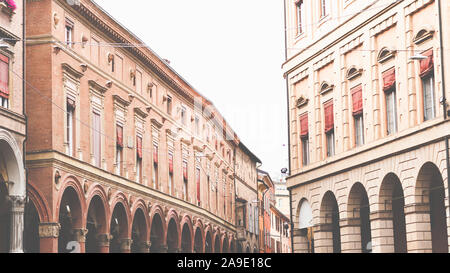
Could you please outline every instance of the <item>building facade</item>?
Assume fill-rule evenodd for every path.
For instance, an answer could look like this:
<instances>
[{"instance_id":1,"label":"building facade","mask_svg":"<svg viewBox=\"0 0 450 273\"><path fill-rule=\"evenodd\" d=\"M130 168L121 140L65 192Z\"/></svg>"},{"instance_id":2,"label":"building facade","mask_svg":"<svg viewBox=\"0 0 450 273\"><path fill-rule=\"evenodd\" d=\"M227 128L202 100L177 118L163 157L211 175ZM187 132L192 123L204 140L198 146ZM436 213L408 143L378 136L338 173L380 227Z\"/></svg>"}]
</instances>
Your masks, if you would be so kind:
<instances>
[{"instance_id":1,"label":"building facade","mask_svg":"<svg viewBox=\"0 0 450 273\"><path fill-rule=\"evenodd\" d=\"M274 179L275 201L275 206L282 214L286 215L290 215L290 211L289 192L287 186L286 179L284 178L277 178L279 179Z\"/></svg>"},{"instance_id":2,"label":"building facade","mask_svg":"<svg viewBox=\"0 0 450 273\"><path fill-rule=\"evenodd\" d=\"M272 253L291 253L291 242L289 232L290 226L290 222L289 217L284 214L273 204L271 206L271 229L270 233L272 249Z\"/></svg>"},{"instance_id":3,"label":"building facade","mask_svg":"<svg viewBox=\"0 0 450 273\"><path fill-rule=\"evenodd\" d=\"M6 252L19 253L23 251L24 210L26 199L26 173L24 167L23 153L26 136L26 121L24 107L24 85L23 80L24 74L23 63L24 49L22 40L24 29L23 19L24 9L23 0L17 1L0 1L0 252Z\"/></svg>"},{"instance_id":4,"label":"building facade","mask_svg":"<svg viewBox=\"0 0 450 273\"><path fill-rule=\"evenodd\" d=\"M235 175L236 201L236 217L237 239L237 253L259 253L259 216L257 178L257 165L262 163L241 141L236 152Z\"/></svg>"},{"instance_id":5,"label":"building facade","mask_svg":"<svg viewBox=\"0 0 450 273\"><path fill-rule=\"evenodd\" d=\"M27 88L28 137L26 162L28 170L29 210L26 244L28 252L208 252L223 253L236 251L235 180L235 151L239 149L239 139L210 101L199 93L171 68L168 61L162 59L133 34L92 1L41 0L27 2L26 25L27 80L30 84Z\"/></svg>"},{"instance_id":6,"label":"building facade","mask_svg":"<svg viewBox=\"0 0 450 273\"><path fill-rule=\"evenodd\" d=\"M258 190L259 218L259 253L272 253L273 247L271 237L271 205L273 205L274 199L274 185L270 175L266 172L258 169Z\"/></svg>"},{"instance_id":7,"label":"building facade","mask_svg":"<svg viewBox=\"0 0 450 273\"><path fill-rule=\"evenodd\" d=\"M293 251L301 252L448 252L449 218L448 188L449 160L448 142L450 127L448 120L448 99L450 92L445 87L445 79L449 79L450 59L442 46L449 43L450 7L447 2L434 0L322 1L303 1L285 0L286 33L286 61L282 67L288 85L290 153L290 176L287 181L291 196L291 214L293 229Z\"/></svg>"}]
</instances>

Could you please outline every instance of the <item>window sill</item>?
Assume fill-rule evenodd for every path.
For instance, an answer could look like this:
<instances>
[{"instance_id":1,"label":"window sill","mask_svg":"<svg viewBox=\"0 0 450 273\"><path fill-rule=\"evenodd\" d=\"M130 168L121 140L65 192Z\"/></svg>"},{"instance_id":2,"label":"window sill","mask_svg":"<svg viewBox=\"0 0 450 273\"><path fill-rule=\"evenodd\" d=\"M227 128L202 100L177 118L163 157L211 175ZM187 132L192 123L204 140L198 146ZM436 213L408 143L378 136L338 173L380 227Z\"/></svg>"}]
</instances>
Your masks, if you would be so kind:
<instances>
[{"instance_id":1,"label":"window sill","mask_svg":"<svg viewBox=\"0 0 450 273\"><path fill-rule=\"evenodd\" d=\"M4 2L0 2L0 8L2 12L10 17L10 21L12 20L12 16L16 13L7 6Z\"/></svg>"}]
</instances>

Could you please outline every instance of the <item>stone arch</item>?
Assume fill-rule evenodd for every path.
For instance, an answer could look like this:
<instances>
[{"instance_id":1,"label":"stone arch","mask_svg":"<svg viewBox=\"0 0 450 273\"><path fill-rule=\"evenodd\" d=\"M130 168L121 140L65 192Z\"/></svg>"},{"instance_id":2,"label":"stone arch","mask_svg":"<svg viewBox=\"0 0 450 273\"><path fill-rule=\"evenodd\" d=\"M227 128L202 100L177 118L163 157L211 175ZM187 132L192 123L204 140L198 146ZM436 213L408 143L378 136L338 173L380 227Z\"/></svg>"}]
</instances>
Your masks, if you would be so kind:
<instances>
[{"instance_id":1,"label":"stone arch","mask_svg":"<svg viewBox=\"0 0 450 273\"><path fill-rule=\"evenodd\" d=\"M165 237L166 239L166 243L168 250L168 252L172 253L174 252L178 252L180 248L180 234L181 234L179 217L177 212L173 209L171 209L168 214L167 217L167 225Z\"/></svg>"},{"instance_id":2,"label":"stone arch","mask_svg":"<svg viewBox=\"0 0 450 273\"><path fill-rule=\"evenodd\" d=\"M85 199L79 184L73 177L68 177L64 185L60 190L60 196L58 199L56 210L56 216L60 225L58 241L58 252L61 253L72 251L72 249L68 249L68 243L71 241L78 241L78 239L74 237L76 233L74 233L84 229L86 222L83 216L85 209ZM80 250L84 253L84 248Z\"/></svg>"},{"instance_id":3,"label":"stone arch","mask_svg":"<svg viewBox=\"0 0 450 273\"><path fill-rule=\"evenodd\" d=\"M401 181L395 173L388 173L382 181L379 193L379 215L376 217L377 225L384 227L377 230L377 233L382 233L382 236L373 237L374 247L378 247L378 252L390 252L407 253L406 228L405 213L404 209L405 203L404 192ZM392 243L386 243L388 242L394 242Z\"/></svg>"},{"instance_id":4,"label":"stone arch","mask_svg":"<svg viewBox=\"0 0 450 273\"><path fill-rule=\"evenodd\" d=\"M237 250L236 241L234 237L233 236L230 240L230 244L229 249L230 253L237 253Z\"/></svg>"},{"instance_id":5,"label":"stone arch","mask_svg":"<svg viewBox=\"0 0 450 273\"><path fill-rule=\"evenodd\" d=\"M354 252L360 252L367 253L371 252L371 243L372 239L371 232L370 211L370 207L369 198L366 189L359 181L352 186L348 195L347 208L347 221L346 225L348 230L352 230L346 235L353 238L351 241L353 242L352 246L347 247L347 251Z\"/></svg>"},{"instance_id":6,"label":"stone arch","mask_svg":"<svg viewBox=\"0 0 450 273\"><path fill-rule=\"evenodd\" d=\"M323 196L320 208L320 216L319 235L316 240L317 242L316 246L320 252L326 252L341 253L341 240L340 219L339 208L336 197L333 192L327 191Z\"/></svg>"},{"instance_id":7,"label":"stone arch","mask_svg":"<svg viewBox=\"0 0 450 273\"><path fill-rule=\"evenodd\" d=\"M4 182L12 182L8 191L10 196L25 196L26 192L26 187L25 170L23 161L23 157L21 153L21 149L12 135L7 131L0 129L0 150L2 153L0 156L0 177L5 175L8 177L3 177ZM2 172L3 167L5 170Z\"/></svg>"},{"instance_id":8,"label":"stone arch","mask_svg":"<svg viewBox=\"0 0 450 273\"><path fill-rule=\"evenodd\" d=\"M98 239L109 233L109 207L105 197L104 192L100 186L98 187L96 186L92 191L88 199L88 208L85 216L86 218L86 228L87 230L85 247L87 253L95 253L104 252L102 242Z\"/></svg>"},{"instance_id":9,"label":"stone arch","mask_svg":"<svg viewBox=\"0 0 450 273\"><path fill-rule=\"evenodd\" d=\"M194 232L192 224L191 217L187 215L185 215L182 220L180 224L181 233L180 235L181 251L184 253L191 253L193 250L193 244L194 246L193 240L194 236Z\"/></svg>"},{"instance_id":10,"label":"stone arch","mask_svg":"<svg viewBox=\"0 0 450 273\"><path fill-rule=\"evenodd\" d=\"M152 253L157 253L164 252L165 250L165 244L164 246L165 241L166 225L163 210L158 206L152 208L151 216L150 233L150 240L151 244L150 251Z\"/></svg>"},{"instance_id":11,"label":"stone arch","mask_svg":"<svg viewBox=\"0 0 450 273\"><path fill-rule=\"evenodd\" d=\"M127 252L131 252L131 240L130 219L131 219L129 206L128 205L127 199L123 193L118 193L114 198L111 205L110 230L111 239L110 246L110 253Z\"/></svg>"},{"instance_id":12,"label":"stone arch","mask_svg":"<svg viewBox=\"0 0 450 273\"><path fill-rule=\"evenodd\" d=\"M250 254L251 252L250 244L247 244L246 248L245 253Z\"/></svg>"},{"instance_id":13,"label":"stone arch","mask_svg":"<svg viewBox=\"0 0 450 273\"><path fill-rule=\"evenodd\" d=\"M196 224L194 235L194 249L195 253L203 253L205 252L204 247L205 246L204 241L203 232L201 226L197 226Z\"/></svg>"},{"instance_id":14,"label":"stone arch","mask_svg":"<svg viewBox=\"0 0 450 273\"><path fill-rule=\"evenodd\" d=\"M143 206L138 204L135 208L133 214L133 218L131 228L131 253L149 253L149 246L148 241L149 235L148 220L145 203ZM164 233L162 231L161 235Z\"/></svg>"},{"instance_id":15,"label":"stone arch","mask_svg":"<svg viewBox=\"0 0 450 273\"><path fill-rule=\"evenodd\" d=\"M314 234L313 229L314 223L314 218L312 208L307 198L304 198L299 202L296 213L295 223L294 223L299 231L299 238L300 242L297 247L296 252L305 253L314 253Z\"/></svg>"},{"instance_id":16,"label":"stone arch","mask_svg":"<svg viewBox=\"0 0 450 273\"><path fill-rule=\"evenodd\" d=\"M216 231L213 236L213 239L214 253L221 253L222 251L221 246L221 242L220 238L221 234L219 229L216 229Z\"/></svg>"},{"instance_id":17,"label":"stone arch","mask_svg":"<svg viewBox=\"0 0 450 273\"><path fill-rule=\"evenodd\" d=\"M225 231L223 235L222 234L221 243L221 247L222 253L229 253L229 242L228 235Z\"/></svg>"},{"instance_id":18,"label":"stone arch","mask_svg":"<svg viewBox=\"0 0 450 273\"><path fill-rule=\"evenodd\" d=\"M442 175L438 167L433 162L426 162L420 169L417 178L415 189L415 198L416 210L414 214L416 225L421 224L422 227L420 231L421 232L429 235L424 237L422 241L417 243L418 247L417 251L429 252L430 250L434 253L448 253L448 229L446 221L447 219L445 203L446 190Z\"/></svg>"},{"instance_id":19,"label":"stone arch","mask_svg":"<svg viewBox=\"0 0 450 273\"><path fill-rule=\"evenodd\" d=\"M420 44L429 39L433 38L434 32L436 32L432 29L427 27L428 28L423 28L419 30L416 34L413 39L413 42L416 44Z\"/></svg>"},{"instance_id":20,"label":"stone arch","mask_svg":"<svg viewBox=\"0 0 450 273\"><path fill-rule=\"evenodd\" d=\"M28 181L27 192L27 196L29 197L30 201L32 201L38 213L40 222L42 223L46 223L50 222L51 217L50 208L47 201L42 193L39 189L35 187L34 183L29 179Z\"/></svg>"},{"instance_id":21,"label":"stone arch","mask_svg":"<svg viewBox=\"0 0 450 273\"><path fill-rule=\"evenodd\" d=\"M205 248L205 253L213 253L213 242L212 229L211 225L207 225L207 226L205 229L205 237L204 235L205 241L205 245L204 250Z\"/></svg>"}]
</instances>

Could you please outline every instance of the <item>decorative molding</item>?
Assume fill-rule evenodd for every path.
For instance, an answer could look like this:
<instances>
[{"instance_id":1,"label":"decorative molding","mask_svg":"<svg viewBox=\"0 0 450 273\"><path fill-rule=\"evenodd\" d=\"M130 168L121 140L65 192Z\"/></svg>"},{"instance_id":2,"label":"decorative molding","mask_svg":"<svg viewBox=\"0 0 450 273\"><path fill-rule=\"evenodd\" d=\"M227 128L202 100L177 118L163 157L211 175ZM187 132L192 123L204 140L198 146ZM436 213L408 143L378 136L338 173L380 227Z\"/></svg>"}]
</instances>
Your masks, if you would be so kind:
<instances>
[{"instance_id":1,"label":"decorative molding","mask_svg":"<svg viewBox=\"0 0 450 273\"><path fill-rule=\"evenodd\" d=\"M292 77L291 78L291 83L294 84L295 84L301 81L309 76L309 68L308 68L304 70Z\"/></svg>"},{"instance_id":2,"label":"decorative molding","mask_svg":"<svg viewBox=\"0 0 450 273\"><path fill-rule=\"evenodd\" d=\"M417 0L415 1L414 1L405 7L404 8L405 16L410 16L415 13L419 11L421 9L434 2L434 0Z\"/></svg>"},{"instance_id":3,"label":"decorative molding","mask_svg":"<svg viewBox=\"0 0 450 273\"><path fill-rule=\"evenodd\" d=\"M413 42L417 45L418 45L428 40L433 38L435 31L431 29L421 29L416 35L413 40Z\"/></svg>"},{"instance_id":4,"label":"decorative molding","mask_svg":"<svg viewBox=\"0 0 450 273\"><path fill-rule=\"evenodd\" d=\"M137 107L134 108L135 115L137 115L144 119L147 118L148 115L149 114Z\"/></svg>"},{"instance_id":5,"label":"decorative molding","mask_svg":"<svg viewBox=\"0 0 450 273\"><path fill-rule=\"evenodd\" d=\"M370 29L369 34L370 32L370 37L376 36L387 30L396 25L398 21L397 14L395 14L391 16L378 24Z\"/></svg>"},{"instance_id":6,"label":"decorative molding","mask_svg":"<svg viewBox=\"0 0 450 273\"><path fill-rule=\"evenodd\" d=\"M69 74L72 77L78 80L84 76L84 74L83 73L78 71L72 67L68 64L67 63L63 63L62 65L63 73L65 72Z\"/></svg>"},{"instance_id":7,"label":"decorative molding","mask_svg":"<svg viewBox=\"0 0 450 273\"><path fill-rule=\"evenodd\" d=\"M319 70L331 63L334 62L334 52L333 52L321 59L317 62L313 64L314 71L315 71Z\"/></svg>"},{"instance_id":8,"label":"decorative molding","mask_svg":"<svg viewBox=\"0 0 450 273\"><path fill-rule=\"evenodd\" d=\"M349 68L346 74L347 81L348 80L353 80L361 76L362 76L363 70L364 69L357 69L356 67L352 66L353 67Z\"/></svg>"},{"instance_id":9,"label":"decorative molding","mask_svg":"<svg viewBox=\"0 0 450 273\"><path fill-rule=\"evenodd\" d=\"M394 58L397 52L398 51L392 50L390 50L386 48L382 48L384 49L381 49L377 58L378 62L380 63L384 63L393 58Z\"/></svg>"},{"instance_id":10,"label":"decorative molding","mask_svg":"<svg viewBox=\"0 0 450 273\"><path fill-rule=\"evenodd\" d=\"M154 118L151 119L152 126L153 124L156 128L161 129L163 126L163 124L159 122L159 121Z\"/></svg>"},{"instance_id":11,"label":"decorative molding","mask_svg":"<svg viewBox=\"0 0 450 273\"><path fill-rule=\"evenodd\" d=\"M323 82L320 88L320 95L323 95L329 92L333 91L333 90L335 86L333 85L328 84L327 82Z\"/></svg>"},{"instance_id":12,"label":"decorative molding","mask_svg":"<svg viewBox=\"0 0 450 273\"><path fill-rule=\"evenodd\" d=\"M88 83L91 88L101 93L102 94L106 93L108 89L107 88L102 86L95 81L91 80L89 80Z\"/></svg>"},{"instance_id":13,"label":"decorative molding","mask_svg":"<svg viewBox=\"0 0 450 273\"><path fill-rule=\"evenodd\" d=\"M296 104L297 108L299 108L303 107L307 105L309 101L309 99L304 97L305 96L299 96L301 97L297 100Z\"/></svg>"},{"instance_id":14,"label":"decorative molding","mask_svg":"<svg viewBox=\"0 0 450 273\"><path fill-rule=\"evenodd\" d=\"M349 42L345 44L345 45L340 48L342 56L348 53L354 49L360 46L364 43L363 38L363 34L360 35Z\"/></svg>"}]
</instances>

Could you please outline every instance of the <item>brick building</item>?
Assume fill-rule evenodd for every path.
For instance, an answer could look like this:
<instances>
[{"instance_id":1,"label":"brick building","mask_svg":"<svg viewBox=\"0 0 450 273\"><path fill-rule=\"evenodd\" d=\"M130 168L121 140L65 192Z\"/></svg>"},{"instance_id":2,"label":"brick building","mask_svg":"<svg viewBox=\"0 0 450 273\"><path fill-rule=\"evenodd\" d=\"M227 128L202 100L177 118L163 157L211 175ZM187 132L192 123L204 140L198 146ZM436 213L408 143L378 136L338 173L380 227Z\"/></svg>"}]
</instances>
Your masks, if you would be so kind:
<instances>
[{"instance_id":1,"label":"brick building","mask_svg":"<svg viewBox=\"0 0 450 273\"><path fill-rule=\"evenodd\" d=\"M290 222L289 217L282 213L275 205L276 204L271 204L271 228L270 233L272 249L272 253L291 253L291 248L290 231L289 233L290 226Z\"/></svg>"},{"instance_id":2,"label":"brick building","mask_svg":"<svg viewBox=\"0 0 450 273\"><path fill-rule=\"evenodd\" d=\"M34 235L27 239L29 252L65 252L69 251L92 252L231 252L237 251L235 204L235 155L241 148L239 139L210 101L200 94L162 59L127 29L116 21L93 1L42 0L27 2L26 24L27 79L30 84L27 88L28 141L26 158L30 200L29 233ZM241 165L242 171L253 172L251 165Z\"/></svg>"},{"instance_id":3,"label":"brick building","mask_svg":"<svg viewBox=\"0 0 450 273\"><path fill-rule=\"evenodd\" d=\"M258 169L258 188L259 220L259 253L272 253L273 249L273 244L271 240L271 206L274 202L274 185L272 180L270 176L267 172Z\"/></svg>"},{"instance_id":4,"label":"brick building","mask_svg":"<svg viewBox=\"0 0 450 273\"><path fill-rule=\"evenodd\" d=\"M288 88L290 152L290 176L287 181L291 196L291 212L294 230L293 250L299 252L448 252L449 203L448 198L449 155L448 142L450 127L448 120L448 98L450 94L444 82L450 76L448 52L442 48L449 42L450 7L446 1L431 0L327 1L305 1L285 0L286 36L286 61L283 68Z\"/></svg>"},{"instance_id":5,"label":"brick building","mask_svg":"<svg viewBox=\"0 0 450 273\"><path fill-rule=\"evenodd\" d=\"M23 21L24 8L23 0L7 2L0 0L0 252L9 252L18 253L23 252L24 209L26 198L26 175L24 167L23 155L26 130L26 121L24 109L23 74L24 76L23 63L24 49L22 40L24 28Z\"/></svg>"},{"instance_id":6,"label":"brick building","mask_svg":"<svg viewBox=\"0 0 450 273\"><path fill-rule=\"evenodd\" d=\"M262 163L243 143L239 143L239 147L236 151L235 177L236 197L236 212L237 244L237 253L259 253L259 246L258 242L259 238L258 216L259 210L258 204L257 175L257 165Z\"/></svg>"}]
</instances>

